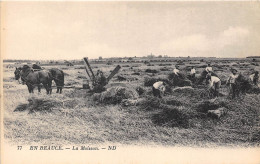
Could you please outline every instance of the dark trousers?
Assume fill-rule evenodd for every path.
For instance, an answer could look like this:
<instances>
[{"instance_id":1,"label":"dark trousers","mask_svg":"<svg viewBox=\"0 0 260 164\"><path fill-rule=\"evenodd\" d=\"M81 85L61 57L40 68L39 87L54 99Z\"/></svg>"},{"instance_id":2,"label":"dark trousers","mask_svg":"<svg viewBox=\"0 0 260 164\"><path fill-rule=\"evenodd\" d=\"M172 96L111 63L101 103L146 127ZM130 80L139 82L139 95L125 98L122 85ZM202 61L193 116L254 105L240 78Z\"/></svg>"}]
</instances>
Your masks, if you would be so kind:
<instances>
[{"instance_id":1,"label":"dark trousers","mask_svg":"<svg viewBox=\"0 0 260 164\"><path fill-rule=\"evenodd\" d=\"M221 81L220 81L214 84L214 96L218 97L219 96L219 92L221 84Z\"/></svg>"},{"instance_id":2,"label":"dark trousers","mask_svg":"<svg viewBox=\"0 0 260 164\"><path fill-rule=\"evenodd\" d=\"M230 85L230 90L232 97L232 98L239 97L239 91L236 84L232 83Z\"/></svg>"},{"instance_id":3,"label":"dark trousers","mask_svg":"<svg viewBox=\"0 0 260 164\"><path fill-rule=\"evenodd\" d=\"M153 93L154 96L157 97L162 98L161 95L161 93L159 89L154 89L156 88L152 87Z\"/></svg>"},{"instance_id":4,"label":"dark trousers","mask_svg":"<svg viewBox=\"0 0 260 164\"><path fill-rule=\"evenodd\" d=\"M254 77L253 80L253 84L257 86L258 85L258 81L259 77Z\"/></svg>"}]
</instances>

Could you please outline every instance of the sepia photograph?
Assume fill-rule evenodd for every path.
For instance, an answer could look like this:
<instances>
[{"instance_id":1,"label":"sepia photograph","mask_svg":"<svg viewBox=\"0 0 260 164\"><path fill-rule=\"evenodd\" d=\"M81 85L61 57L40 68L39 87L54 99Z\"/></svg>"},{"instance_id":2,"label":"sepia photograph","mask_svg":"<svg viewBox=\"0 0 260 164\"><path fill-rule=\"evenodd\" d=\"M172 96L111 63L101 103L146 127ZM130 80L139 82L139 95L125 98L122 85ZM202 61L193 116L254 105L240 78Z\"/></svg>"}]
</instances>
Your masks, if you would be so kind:
<instances>
[{"instance_id":1,"label":"sepia photograph","mask_svg":"<svg viewBox=\"0 0 260 164\"><path fill-rule=\"evenodd\" d=\"M144 163L260 163L260 85L259 81L260 61L260 1L162 1L45 1L1 1L1 157L2 163Z\"/></svg>"}]
</instances>

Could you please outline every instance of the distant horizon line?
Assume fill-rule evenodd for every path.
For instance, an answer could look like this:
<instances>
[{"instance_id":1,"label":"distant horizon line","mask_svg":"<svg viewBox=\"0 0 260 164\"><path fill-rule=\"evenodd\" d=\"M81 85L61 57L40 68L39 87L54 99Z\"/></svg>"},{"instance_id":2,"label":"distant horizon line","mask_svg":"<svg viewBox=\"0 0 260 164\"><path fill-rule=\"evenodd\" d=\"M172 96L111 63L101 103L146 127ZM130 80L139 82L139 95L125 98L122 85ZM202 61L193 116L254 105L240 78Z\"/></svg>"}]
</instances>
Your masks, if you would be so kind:
<instances>
[{"instance_id":1,"label":"distant horizon line","mask_svg":"<svg viewBox=\"0 0 260 164\"><path fill-rule=\"evenodd\" d=\"M208 57L186 57L188 56L182 57L183 56L175 57L163 57L165 56L160 57L156 56L152 57L133 57L129 56L129 57L102 57L102 59L122 59L135 58L145 58L149 59L156 58L192 58L190 59L195 58L209 58L226 59L232 59L239 58L237 59L250 58L260 58L260 56L255 56L239 57L212 57L214 56ZM70 60L82 60L83 58L82 56L82 59L77 58L73 59L10 59L12 58L7 59L3 59L3 61L10 60L22 60L31 61L35 60L44 61L48 60L52 61L56 61L63 60L63 61ZM91 60L101 60L101 59L97 58L88 58Z\"/></svg>"}]
</instances>

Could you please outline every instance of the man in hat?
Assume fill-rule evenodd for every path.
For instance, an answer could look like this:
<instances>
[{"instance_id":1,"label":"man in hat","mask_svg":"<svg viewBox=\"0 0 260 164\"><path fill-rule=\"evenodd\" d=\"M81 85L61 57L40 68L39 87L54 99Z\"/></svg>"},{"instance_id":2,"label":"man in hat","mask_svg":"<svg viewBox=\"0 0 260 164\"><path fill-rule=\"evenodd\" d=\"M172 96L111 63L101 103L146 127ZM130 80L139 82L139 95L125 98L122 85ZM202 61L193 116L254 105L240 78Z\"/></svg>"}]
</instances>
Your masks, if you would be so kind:
<instances>
[{"instance_id":1,"label":"man in hat","mask_svg":"<svg viewBox=\"0 0 260 164\"><path fill-rule=\"evenodd\" d=\"M236 83L235 83L237 78L238 78L239 75L237 70L235 69L231 69L232 74L230 75L227 81L228 86L229 85L231 96L232 94L232 98L234 98L239 95L237 94L239 93L237 89Z\"/></svg>"},{"instance_id":2,"label":"man in hat","mask_svg":"<svg viewBox=\"0 0 260 164\"><path fill-rule=\"evenodd\" d=\"M207 73L209 73L213 71L213 70L210 63L209 63L207 67L205 69Z\"/></svg>"},{"instance_id":3,"label":"man in hat","mask_svg":"<svg viewBox=\"0 0 260 164\"><path fill-rule=\"evenodd\" d=\"M160 81L154 83L152 89L153 91L153 95L156 97L162 98L162 94L164 93L166 88L165 87L164 82Z\"/></svg>"}]
</instances>

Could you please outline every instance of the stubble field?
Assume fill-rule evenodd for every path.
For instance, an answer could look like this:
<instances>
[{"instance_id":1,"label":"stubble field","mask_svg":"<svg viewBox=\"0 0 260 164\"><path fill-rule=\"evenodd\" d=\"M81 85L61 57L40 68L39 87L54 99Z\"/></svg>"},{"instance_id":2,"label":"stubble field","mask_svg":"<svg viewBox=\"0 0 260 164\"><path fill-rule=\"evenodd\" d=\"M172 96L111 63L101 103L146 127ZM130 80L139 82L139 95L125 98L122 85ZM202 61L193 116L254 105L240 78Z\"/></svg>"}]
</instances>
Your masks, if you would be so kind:
<instances>
[{"instance_id":1,"label":"stubble field","mask_svg":"<svg viewBox=\"0 0 260 164\"><path fill-rule=\"evenodd\" d=\"M219 76L223 82L220 90L221 96L216 99L212 99L201 93L205 93L205 85L195 86L179 89L175 87L171 87L169 92L165 94L163 99L159 99L152 96L152 88L144 83L151 79L167 79L177 61L164 63L156 62L147 64L141 63L120 63L121 69L108 84L107 88L114 86L121 86L126 88L131 91L139 87L143 89L144 93L140 95L132 97L132 101L126 100L115 102L98 101L88 90L82 89L76 89L81 87L86 76L84 66L79 65L71 66L44 66L46 69L56 67L62 69L65 73L65 86L78 87L76 88L65 88L62 94L57 94L53 88L53 95L46 95L45 90L38 94L36 87L33 95L29 95L26 85L19 84L14 78L14 71L15 67L4 68L4 136L7 141L12 144L35 144L33 143L64 145L81 144L97 145L107 143L112 143L138 145L186 146L204 147L221 146L259 146L260 140L259 118L260 114L260 96L256 93L248 93L235 99L227 98L228 94L228 90L224 82L229 76L231 67L237 69L245 76L249 76L251 68L260 71L260 67L246 60L220 61L210 61L214 70ZM196 76L198 77L205 67L207 62L191 61L184 61L180 64L180 71L185 74L189 74L189 69L191 65L195 66L197 72ZM218 119L210 117L206 113L209 108L215 109L217 107L224 107L228 110L224 116ZM117 64L108 65L106 64L95 64L91 63L95 73L100 68L107 77ZM37 106L30 106L28 99L33 98L39 101ZM155 73L150 73L146 69L156 70Z\"/></svg>"}]
</instances>

